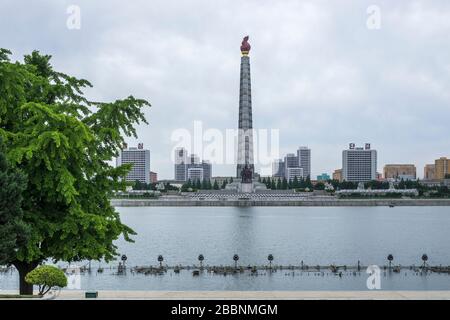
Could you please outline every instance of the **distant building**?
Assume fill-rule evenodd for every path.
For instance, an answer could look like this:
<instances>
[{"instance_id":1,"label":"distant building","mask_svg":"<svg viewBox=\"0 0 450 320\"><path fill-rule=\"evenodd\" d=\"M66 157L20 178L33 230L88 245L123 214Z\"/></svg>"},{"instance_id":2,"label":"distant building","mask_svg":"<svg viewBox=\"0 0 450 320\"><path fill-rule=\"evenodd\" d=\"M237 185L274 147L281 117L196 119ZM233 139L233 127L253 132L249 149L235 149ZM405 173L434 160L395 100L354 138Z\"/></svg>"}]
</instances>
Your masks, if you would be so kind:
<instances>
[{"instance_id":1,"label":"distant building","mask_svg":"<svg viewBox=\"0 0 450 320\"><path fill-rule=\"evenodd\" d=\"M206 161L201 161L197 155L193 154L189 155L186 149L182 148L178 148L175 150L175 154L174 177L175 181L179 181L183 182L187 181L193 177L196 179L200 176L201 171L201 180L205 179L210 181L212 173L212 166L210 162ZM203 169L201 170L189 170L191 169ZM190 177L189 172L192 172Z\"/></svg>"},{"instance_id":2,"label":"distant building","mask_svg":"<svg viewBox=\"0 0 450 320\"><path fill-rule=\"evenodd\" d=\"M283 160L281 159L276 159L272 164L272 176L274 177L278 177L278 178L286 176L285 175L285 165Z\"/></svg>"},{"instance_id":3,"label":"distant building","mask_svg":"<svg viewBox=\"0 0 450 320\"><path fill-rule=\"evenodd\" d=\"M303 173L304 173L303 169L301 170L300 170L298 157L294 154L287 154L284 159L284 176L288 181L293 179L296 175L298 180L299 179L303 177Z\"/></svg>"},{"instance_id":4,"label":"distant building","mask_svg":"<svg viewBox=\"0 0 450 320\"><path fill-rule=\"evenodd\" d=\"M150 171L150 183L156 183L158 181L157 174L158 173L154 172Z\"/></svg>"},{"instance_id":5,"label":"distant building","mask_svg":"<svg viewBox=\"0 0 450 320\"><path fill-rule=\"evenodd\" d=\"M285 170L288 168L297 168L299 167L299 163L298 158L295 154L291 153L289 154L287 154L284 159Z\"/></svg>"},{"instance_id":6,"label":"distant building","mask_svg":"<svg viewBox=\"0 0 450 320\"><path fill-rule=\"evenodd\" d=\"M447 177L445 176L450 174L450 159L449 159L445 157L441 157L440 159L435 160L435 179L440 180L442 180L446 178Z\"/></svg>"},{"instance_id":7,"label":"distant building","mask_svg":"<svg viewBox=\"0 0 450 320\"><path fill-rule=\"evenodd\" d=\"M415 165L411 164L388 164L384 166L383 173L384 179L393 181L408 180L416 180L417 178L416 169Z\"/></svg>"},{"instance_id":8,"label":"distant building","mask_svg":"<svg viewBox=\"0 0 450 320\"><path fill-rule=\"evenodd\" d=\"M175 151L175 155L174 162L175 160L174 171L175 169L174 175L174 179L177 181L187 181L187 168L186 166L188 162L188 154L186 149L184 148L177 148Z\"/></svg>"},{"instance_id":9,"label":"distant building","mask_svg":"<svg viewBox=\"0 0 450 320\"><path fill-rule=\"evenodd\" d=\"M322 173L322 174L317 176L317 181L326 181L330 180L330 176L326 173Z\"/></svg>"},{"instance_id":10,"label":"distant building","mask_svg":"<svg viewBox=\"0 0 450 320\"><path fill-rule=\"evenodd\" d=\"M303 173L304 177L311 177L311 151L312 150L307 147L300 147L297 151L297 156L299 163L299 167L303 169Z\"/></svg>"},{"instance_id":11,"label":"distant building","mask_svg":"<svg viewBox=\"0 0 450 320\"><path fill-rule=\"evenodd\" d=\"M355 144L351 143L349 149L343 151L342 158L343 168L342 170L343 180L353 182L367 182L372 180L376 180L377 166L377 151L370 148L370 144L367 143L364 148L360 147L355 147Z\"/></svg>"},{"instance_id":12,"label":"distant building","mask_svg":"<svg viewBox=\"0 0 450 320\"><path fill-rule=\"evenodd\" d=\"M434 180L435 178L435 165L433 164L426 164L424 168L424 180Z\"/></svg>"},{"instance_id":13,"label":"distant building","mask_svg":"<svg viewBox=\"0 0 450 320\"><path fill-rule=\"evenodd\" d=\"M193 182L196 181L203 181L204 179L204 169L201 167L191 167L187 169L187 178Z\"/></svg>"},{"instance_id":14,"label":"distant building","mask_svg":"<svg viewBox=\"0 0 450 320\"><path fill-rule=\"evenodd\" d=\"M341 182L343 181L342 174L342 169L336 169L333 173L332 177L334 181L335 180Z\"/></svg>"},{"instance_id":15,"label":"distant building","mask_svg":"<svg viewBox=\"0 0 450 320\"><path fill-rule=\"evenodd\" d=\"M132 168L124 180L132 182L137 181L148 184L150 182L150 150L144 149L142 143L138 143L138 147L130 147L129 149L127 144L124 144L123 148L120 152L119 156L116 160L116 165L119 166L126 164L132 164Z\"/></svg>"},{"instance_id":16,"label":"distant building","mask_svg":"<svg viewBox=\"0 0 450 320\"><path fill-rule=\"evenodd\" d=\"M286 180L289 181L293 181L295 178L300 179L305 176L304 175L303 168L295 167L291 167L286 169Z\"/></svg>"}]
</instances>

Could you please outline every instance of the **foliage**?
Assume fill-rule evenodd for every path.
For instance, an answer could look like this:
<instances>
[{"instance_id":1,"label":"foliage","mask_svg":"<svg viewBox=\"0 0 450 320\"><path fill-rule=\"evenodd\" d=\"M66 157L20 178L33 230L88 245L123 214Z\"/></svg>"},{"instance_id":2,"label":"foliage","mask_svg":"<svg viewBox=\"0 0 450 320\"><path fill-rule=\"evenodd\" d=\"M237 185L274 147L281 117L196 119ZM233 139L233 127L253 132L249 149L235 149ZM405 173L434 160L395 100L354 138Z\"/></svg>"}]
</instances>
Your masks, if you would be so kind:
<instances>
[{"instance_id":1,"label":"foliage","mask_svg":"<svg viewBox=\"0 0 450 320\"><path fill-rule=\"evenodd\" d=\"M126 186L124 179L131 166L126 165L115 168L109 163L118 153L124 141L124 136L136 136L135 124L147 123L142 109L150 105L147 101L130 96L124 99L106 103L89 101L82 91L92 85L86 80L76 78L54 70L50 63L51 56L42 55L37 51L24 57L24 62L11 63L8 57L9 51L0 48L0 135L5 141L7 158L13 166L27 175L28 179L23 195L23 222L31 227L28 241L19 246L16 254L9 262L15 265L21 273L47 259L70 261L110 259L117 255L117 248L113 243L121 234L128 241L134 232L121 222L118 212L109 203L114 190L124 190Z\"/></svg>"},{"instance_id":2,"label":"foliage","mask_svg":"<svg viewBox=\"0 0 450 320\"><path fill-rule=\"evenodd\" d=\"M26 282L30 284L39 286L39 295L44 295L50 290L54 287L58 287L62 288L67 286L67 279L63 271L56 267L47 265L43 265L38 267L27 274L25 278Z\"/></svg>"},{"instance_id":3,"label":"foliage","mask_svg":"<svg viewBox=\"0 0 450 320\"><path fill-rule=\"evenodd\" d=\"M0 265L9 264L15 257L16 251L20 247L25 245L28 239L30 228L23 220L22 202L23 198L22 194L26 187L26 178L23 173L10 167L7 162L4 153L4 145L0 136L0 240Z\"/></svg>"}]
</instances>

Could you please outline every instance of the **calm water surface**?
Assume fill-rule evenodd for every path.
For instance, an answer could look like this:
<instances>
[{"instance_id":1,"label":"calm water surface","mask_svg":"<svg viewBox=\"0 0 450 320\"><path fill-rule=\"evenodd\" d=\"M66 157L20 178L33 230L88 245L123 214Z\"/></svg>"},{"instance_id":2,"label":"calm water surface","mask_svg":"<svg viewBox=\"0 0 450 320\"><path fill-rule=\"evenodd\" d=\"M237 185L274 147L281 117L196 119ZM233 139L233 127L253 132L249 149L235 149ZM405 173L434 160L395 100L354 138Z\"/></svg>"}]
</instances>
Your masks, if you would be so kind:
<instances>
[{"instance_id":1,"label":"calm water surface","mask_svg":"<svg viewBox=\"0 0 450 320\"><path fill-rule=\"evenodd\" d=\"M299 265L301 261L311 266L321 264L355 265L359 259L363 265L385 265L387 254L392 253L397 264L408 265L420 265L422 253L427 253L431 265L450 265L450 207L335 207L258 207L244 208L222 207L174 207L164 208L146 207L142 208L119 208L123 222L132 227L139 234L134 237L136 243L128 243L120 239L117 243L121 252L128 256L127 266L157 265L158 254L164 255L164 263L171 265L181 264L188 265L197 264L197 258L200 253L205 256L204 265L231 265L233 254L238 253L240 265L267 264L267 256L270 252L275 257L274 264ZM135 275L117 276L103 263L106 268L104 274L90 273L82 276L82 289L151 290L366 290L367 274L363 271L355 275L344 272L342 279L326 272L322 275L310 273L279 271L270 275L263 272L256 276L245 274L224 276L205 274L194 278L189 271L182 271L179 275L169 271L165 276L153 276ZM433 274L421 275L409 270L400 274L382 273L382 290L450 290L450 276ZM8 289L17 288L17 273L0 276L0 288ZM99 264L93 261L92 266L96 270Z\"/></svg>"}]
</instances>

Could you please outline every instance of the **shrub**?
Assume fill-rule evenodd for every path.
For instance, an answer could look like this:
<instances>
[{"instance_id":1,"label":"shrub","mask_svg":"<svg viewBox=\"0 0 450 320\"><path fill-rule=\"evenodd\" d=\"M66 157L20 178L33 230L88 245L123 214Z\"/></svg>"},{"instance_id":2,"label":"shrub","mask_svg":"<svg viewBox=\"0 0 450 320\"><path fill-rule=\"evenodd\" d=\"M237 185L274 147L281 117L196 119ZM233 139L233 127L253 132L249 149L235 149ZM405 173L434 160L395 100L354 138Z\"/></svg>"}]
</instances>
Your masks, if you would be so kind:
<instances>
[{"instance_id":1,"label":"shrub","mask_svg":"<svg viewBox=\"0 0 450 320\"><path fill-rule=\"evenodd\" d=\"M39 295L44 295L53 287L67 287L67 279L63 271L53 266L44 265L39 267L38 267L27 274L25 278L25 281L30 284L39 286Z\"/></svg>"}]
</instances>

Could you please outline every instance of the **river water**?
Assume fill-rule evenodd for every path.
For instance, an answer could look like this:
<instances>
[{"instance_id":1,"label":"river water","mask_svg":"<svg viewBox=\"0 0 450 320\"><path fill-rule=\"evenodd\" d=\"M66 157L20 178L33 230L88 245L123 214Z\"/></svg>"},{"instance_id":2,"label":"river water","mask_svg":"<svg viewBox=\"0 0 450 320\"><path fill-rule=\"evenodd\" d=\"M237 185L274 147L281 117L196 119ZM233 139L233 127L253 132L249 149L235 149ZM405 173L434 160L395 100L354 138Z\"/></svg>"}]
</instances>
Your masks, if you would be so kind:
<instances>
[{"instance_id":1,"label":"river water","mask_svg":"<svg viewBox=\"0 0 450 320\"><path fill-rule=\"evenodd\" d=\"M428 254L430 265L450 265L450 207L254 207L246 208L224 207L137 207L133 208L118 208L123 221L138 233L134 238L136 243L128 243L121 239L117 241L120 253L128 255L127 266L158 265L157 258L159 254L164 255L164 265L196 265L198 255L203 254L205 258L204 265L233 265L232 255L238 254L240 258L238 263L243 266L267 264L267 254L273 254L275 265L300 265L301 261L310 266L335 264L340 265L356 265L358 260L364 265L379 265L381 269L381 289L386 290L450 290L450 275L423 274L408 270L397 273L383 271L387 255L393 254L395 264L420 266L422 253ZM99 262L92 262L92 273L81 275L81 289L114 290L367 290L366 282L368 275L363 269L360 273L343 272L342 278L326 270L322 273L293 271L259 272L257 276L247 273L226 276L204 273L194 278L190 271L185 270L178 274L170 270L164 275L139 275L128 272L124 275L116 275L114 268L119 262L109 264L101 263L105 270L102 274L96 273ZM14 289L18 287L17 272L0 275L0 289Z\"/></svg>"}]
</instances>

